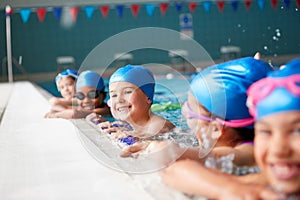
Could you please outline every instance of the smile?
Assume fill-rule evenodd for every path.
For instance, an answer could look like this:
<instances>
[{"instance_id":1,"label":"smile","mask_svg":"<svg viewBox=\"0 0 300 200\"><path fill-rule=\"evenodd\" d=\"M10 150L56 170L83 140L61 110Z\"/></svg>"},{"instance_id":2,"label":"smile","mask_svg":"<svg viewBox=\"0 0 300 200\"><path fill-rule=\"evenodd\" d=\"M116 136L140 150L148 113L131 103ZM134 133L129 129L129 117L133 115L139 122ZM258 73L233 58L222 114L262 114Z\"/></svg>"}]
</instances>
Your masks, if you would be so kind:
<instances>
[{"instance_id":1,"label":"smile","mask_svg":"<svg viewBox=\"0 0 300 200\"><path fill-rule=\"evenodd\" d=\"M131 106L121 106L123 107L118 107L117 110L119 112L128 112L131 108Z\"/></svg>"},{"instance_id":2,"label":"smile","mask_svg":"<svg viewBox=\"0 0 300 200\"><path fill-rule=\"evenodd\" d=\"M271 171L276 178L280 180L286 180L291 179L299 175L300 173L300 168L299 164L287 163L281 163L277 164L271 164Z\"/></svg>"}]
</instances>

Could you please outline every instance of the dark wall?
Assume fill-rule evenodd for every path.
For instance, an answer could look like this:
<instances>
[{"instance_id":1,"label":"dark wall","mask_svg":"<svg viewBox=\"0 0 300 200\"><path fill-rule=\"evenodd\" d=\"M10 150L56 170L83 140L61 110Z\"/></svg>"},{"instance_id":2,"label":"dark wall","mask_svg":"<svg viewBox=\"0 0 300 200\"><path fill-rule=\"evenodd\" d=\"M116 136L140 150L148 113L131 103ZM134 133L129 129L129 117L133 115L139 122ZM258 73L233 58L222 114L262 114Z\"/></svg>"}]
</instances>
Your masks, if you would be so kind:
<instances>
[{"instance_id":1,"label":"dark wall","mask_svg":"<svg viewBox=\"0 0 300 200\"><path fill-rule=\"evenodd\" d=\"M113 35L129 29L140 27L162 27L180 31L179 20L179 14L189 12L186 4L184 4L182 11L178 12L173 4L169 7L165 16L162 16L158 7L155 8L154 15L151 17L147 15L144 5L141 5L139 13L137 17L133 17L129 8L125 8L123 17L118 17L113 7L105 20L98 9L96 9L91 19L88 20L82 7L77 17L77 23L69 29L63 28L54 16L52 12L48 12L43 23L39 22L35 12L32 12L29 20L25 25L22 21L19 13L14 13L11 18L12 24L12 39L13 57L17 58L22 55L23 60L22 64L28 73L49 72L57 71L56 57L63 55L70 55L76 58L76 68L78 68L84 59L91 50L101 42ZM237 11L233 11L231 5L226 3L223 13L219 12L215 3L212 4L211 10L208 14L203 9L202 5L198 5L193 15L193 19L194 39L202 45L215 60L220 58L220 47L224 45L233 45L241 47L242 52L242 56L253 55L256 51L260 51L263 55L276 56L288 54L300 54L300 39L299 35L300 29L300 12L297 8L295 1L291 1L290 9L285 8L282 0L274 11L270 4L267 0L263 10L259 9L254 0L249 10L246 10L244 5L241 1ZM148 50L146 53L136 52L138 56L134 56L134 63L156 62L167 63L168 61L167 53ZM0 55L1 61L6 55L5 22L5 16L3 13L0 17ZM272 37L276 35L278 29L281 36L276 39ZM16 68L13 73L20 73ZM0 75L2 76L3 72L1 66Z\"/></svg>"}]
</instances>

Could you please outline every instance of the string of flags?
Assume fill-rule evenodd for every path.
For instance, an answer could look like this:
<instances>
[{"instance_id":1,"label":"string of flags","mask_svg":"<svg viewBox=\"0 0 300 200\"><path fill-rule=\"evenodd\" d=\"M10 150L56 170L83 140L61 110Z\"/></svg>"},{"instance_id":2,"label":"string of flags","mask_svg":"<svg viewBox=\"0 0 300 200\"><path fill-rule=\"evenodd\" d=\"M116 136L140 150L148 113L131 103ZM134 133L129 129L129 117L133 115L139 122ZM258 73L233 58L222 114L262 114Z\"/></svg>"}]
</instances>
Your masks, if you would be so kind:
<instances>
[{"instance_id":1,"label":"string of flags","mask_svg":"<svg viewBox=\"0 0 300 200\"><path fill-rule=\"evenodd\" d=\"M225 5L228 4L230 5L233 11L237 11L241 3L241 0L233 0L229 1L224 0L212 1L190 2L174 2L154 4L148 4L142 5L145 7L147 15L151 17L154 13L155 9L158 7L160 12L163 17L171 5L173 5L179 13L184 5L187 4L190 12L193 13L198 8L196 7L202 6L205 12L208 13L210 12L212 6L215 4L220 12L223 12ZM76 6L68 7L68 11L72 18L73 22L76 22L77 16L80 10L83 9L88 19L91 19L95 11L99 9L103 18L107 18L110 10L114 8L118 17L122 17L125 9L125 5L111 5L113 6L105 5L101 5L99 6L88 6L82 7ZM29 19L32 12L36 12L39 22L43 22L46 16L47 12L52 12L57 20L61 19L63 8L61 7L50 7L45 8L21 8L17 10L9 9L5 11L6 15L8 16L19 11L23 23L27 23ZM133 17L137 17L139 13L141 6L140 4L131 4L129 6ZM264 9L267 0L256 0L257 5L261 11ZM246 10L249 10L254 0L243 0L243 3ZM276 9L278 4L278 0L269 0L273 9ZM291 0L283 0L286 9L289 9ZM298 8L300 8L300 0L295 0Z\"/></svg>"}]
</instances>

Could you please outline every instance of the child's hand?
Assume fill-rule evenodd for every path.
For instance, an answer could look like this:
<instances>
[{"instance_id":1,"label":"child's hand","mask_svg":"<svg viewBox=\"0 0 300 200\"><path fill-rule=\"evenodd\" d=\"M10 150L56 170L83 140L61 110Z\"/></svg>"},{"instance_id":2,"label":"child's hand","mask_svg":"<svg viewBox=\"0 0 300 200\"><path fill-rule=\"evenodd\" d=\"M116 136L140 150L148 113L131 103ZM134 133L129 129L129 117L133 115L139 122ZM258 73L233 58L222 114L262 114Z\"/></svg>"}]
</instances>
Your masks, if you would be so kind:
<instances>
[{"instance_id":1,"label":"child's hand","mask_svg":"<svg viewBox=\"0 0 300 200\"><path fill-rule=\"evenodd\" d=\"M95 113L93 113L89 114L87 117L86 115L86 120L91 122L96 125L102 122L105 122L106 121L105 118L100 115L99 115Z\"/></svg>"},{"instance_id":2,"label":"child's hand","mask_svg":"<svg viewBox=\"0 0 300 200\"><path fill-rule=\"evenodd\" d=\"M120 130L120 127L116 126L115 126L113 122L105 121L107 122L102 122L97 125L104 133L106 133L110 134L116 132Z\"/></svg>"},{"instance_id":3,"label":"child's hand","mask_svg":"<svg viewBox=\"0 0 300 200\"><path fill-rule=\"evenodd\" d=\"M117 132L113 132L111 133L112 137L110 138L118 140L124 138L128 137L130 134L131 133L126 131L120 130L115 131Z\"/></svg>"},{"instance_id":4,"label":"child's hand","mask_svg":"<svg viewBox=\"0 0 300 200\"><path fill-rule=\"evenodd\" d=\"M130 146L124 148L122 152L120 154L121 157L131 157L136 158L138 157L140 153L144 152L146 150L150 143L150 141L142 141L137 143L136 143Z\"/></svg>"},{"instance_id":5,"label":"child's hand","mask_svg":"<svg viewBox=\"0 0 300 200\"><path fill-rule=\"evenodd\" d=\"M44 118L57 118L55 114L55 112L51 112L53 111L46 113L44 116Z\"/></svg>"},{"instance_id":6,"label":"child's hand","mask_svg":"<svg viewBox=\"0 0 300 200\"><path fill-rule=\"evenodd\" d=\"M161 141L145 140L143 141L137 142L134 144L124 148L120 155L122 157L132 157L136 158L141 154L147 154L149 157L151 153L152 158L157 157L156 161L161 164L168 165L170 160L171 161L175 160L186 150L182 148L181 148L176 144L168 140Z\"/></svg>"}]
</instances>

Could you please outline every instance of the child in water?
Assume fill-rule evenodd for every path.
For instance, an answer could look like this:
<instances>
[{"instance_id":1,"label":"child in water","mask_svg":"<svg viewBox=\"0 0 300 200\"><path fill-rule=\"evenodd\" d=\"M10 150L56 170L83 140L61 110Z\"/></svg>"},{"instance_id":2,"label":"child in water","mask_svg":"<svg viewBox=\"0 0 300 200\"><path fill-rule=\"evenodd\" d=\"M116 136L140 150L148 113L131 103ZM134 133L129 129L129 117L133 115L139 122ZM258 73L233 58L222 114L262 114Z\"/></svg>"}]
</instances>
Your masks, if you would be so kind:
<instances>
[{"instance_id":1,"label":"child in water","mask_svg":"<svg viewBox=\"0 0 300 200\"><path fill-rule=\"evenodd\" d=\"M158 134L167 132L173 129L174 125L169 121L151 112L151 107L153 100L155 81L152 72L143 66L139 66L127 65L127 66L120 68L115 72L112 75L109 81L109 92L110 96L109 105L113 116L116 120L126 122L131 126L132 130L127 133L118 127L114 126L114 123L108 122L98 124L105 132L114 134L114 137L119 138L126 137L128 134L138 138L149 137Z\"/></svg>"},{"instance_id":2,"label":"child in water","mask_svg":"<svg viewBox=\"0 0 300 200\"><path fill-rule=\"evenodd\" d=\"M246 105L247 93L246 93L249 86L258 80L265 77L272 69L267 63L255 59L251 57L247 57L219 64L205 69L195 76L190 85L190 89L187 102L183 106L182 111L187 120L189 127L193 129L199 140L201 149L187 149L185 153L181 156L180 160L169 166L163 173L163 179L166 184L179 190L187 193L212 198L219 198L219 187L218 180L222 175L221 171L229 173L236 174L239 170L238 166L255 166L253 147L254 132L253 125L254 120L251 116ZM233 156L225 162L218 163L228 155ZM203 166L214 168L215 169L209 169ZM175 180L181 180L180 182Z\"/></svg>"},{"instance_id":3,"label":"child in water","mask_svg":"<svg viewBox=\"0 0 300 200\"><path fill-rule=\"evenodd\" d=\"M253 58L247 57L209 67L197 74L192 81L190 87L191 88L188 94L188 101L183 105L182 110L183 116L187 117L187 122L192 131L197 135L201 148L188 148L180 158L181 159L188 158L203 163L208 155L217 159L230 154L234 155L233 161L235 165L248 166L254 165L253 146L254 131L253 126L254 119L250 116L246 103L246 92L249 86L256 81L266 76L267 72L273 70L267 63ZM127 149L132 153L137 154L137 151L143 151L145 147L144 143L141 148L133 147ZM154 149L158 149L156 145L151 145Z\"/></svg>"},{"instance_id":4,"label":"child in water","mask_svg":"<svg viewBox=\"0 0 300 200\"><path fill-rule=\"evenodd\" d=\"M58 90L61 94L62 98L58 97L54 97L50 98L49 103L51 106L51 111L45 115L45 117L49 117L56 114L57 113L66 109L71 109L73 104L77 103L76 102L73 97L75 93L75 84L78 77L78 75L77 71L70 69L66 69L66 70L58 74L55 79L56 85Z\"/></svg>"},{"instance_id":5,"label":"child in water","mask_svg":"<svg viewBox=\"0 0 300 200\"><path fill-rule=\"evenodd\" d=\"M72 119L77 118L84 118L90 114L95 113L98 115L109 116L110 112L109 108L104 101L106 97L106 92L104 91L105 87L102 77L97 73L93 71L87 70L89 71L84 71L79 74L76 84L76 92L74 95L74 97L77 101L78 106L55 114L53 117L58 118Z\"/></svg>"},{"instance_id":6,"label":"child in water","mask_svg":"<svg viewBox=\"0 0 300 200\"><path fill-rule=\"evenodd\" d=\"M267 78L262 79L251 86L248 92L248 105L251 113L255 119L255 157L263 175L264 175L272 189L281 195L280 199L300 199L300 112L300 59L294 59L285 65L283 69L269 74ZM264 199L271 199L265 196Z\"/></svg>"}]
</instances>

